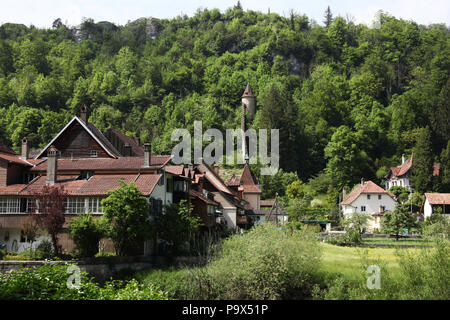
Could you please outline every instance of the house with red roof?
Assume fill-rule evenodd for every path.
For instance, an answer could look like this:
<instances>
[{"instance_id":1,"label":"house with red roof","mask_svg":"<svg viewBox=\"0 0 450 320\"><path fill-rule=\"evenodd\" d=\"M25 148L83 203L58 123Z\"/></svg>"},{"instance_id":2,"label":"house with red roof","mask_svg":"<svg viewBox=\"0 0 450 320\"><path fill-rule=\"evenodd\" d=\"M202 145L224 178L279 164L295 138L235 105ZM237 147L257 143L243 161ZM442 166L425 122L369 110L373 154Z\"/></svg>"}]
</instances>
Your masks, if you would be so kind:
<instances>
[{"instance_id":1,"label":"house with red roof","mask_svg":"<svg viewBox=\"0 0 450 320\"><path fill-rule=\"evenodd\" d=\"M421 209L421 213L423 213L425 219L429 218L434 212L435 214L439 208L440 214L444 216L450 216L450 193L425 193Z\"/></svg>"},{"instance_id":2,"label":"house with red roof","mask_svg":"<svg viewBox=\"0 0 450 320\"><path fill-rule=\"evenodd\" d=\"M386 181L385 182L385 187L387 191L394 186L400 186L405 187L412 191L414 190L410 183L410 176L411 178L414 157L414 153L412 153L410 158L406 160L406 156L404 153L402 156L402 164L396 167L391 167L388 173L385 177ZM440 166L438 162L433 165L433 176L439 176Z\"/></svg>"},{"instance_id":3,"label":"house with red roof","mask_svg":"<svg viewBox=\"0 0 450 320\"><path fill-rule=\"evenodd\" d=\"M394 210L397 204L397 201L394 194L385 190L373 182L362 179L361 184L354 189L348 196L344 196L344 199L341 203L342 210L345 217L349 217L354 213L364 213L370 215L373 219L369 220L369 232L381 228L380 221L381 223L381 218L385 212Z\"/></svg>"},{"instance_id":4,"label":"house with red roof","mask_svg":"<svg viewBox=\"0 0 450 320\"><path fill-rule=\"evenodd\" d=\"M74 116L59 133L43 148L30 157L27 138L22 139L22 151L20 156L0 142L0 241L6 243L8 251L21 251L30 247L23 236L22 227L33 206L31 202L33 194L46 185L62 186L68 194L65 203L66 227L70 220L78 214L90 212L96 217L102 214L101 200L106 197L109 191L120 187L119 180L127 184L133 181L143 195L147 198L154 210L163 210L163 206L186 199L197 198L201 195L189 195L190 178L185 170L170 165L171 155L157 155L152 153L150 144L141 145L137 139L130 138L115 130L108 130L105 135L91 123L87 122L87 106L82 106L80 117ZM60 235L60 243L65 251L71 251L75 247L66 232ZM38 245L40 240L33 245Z\"/></svg>"}]
</instances>

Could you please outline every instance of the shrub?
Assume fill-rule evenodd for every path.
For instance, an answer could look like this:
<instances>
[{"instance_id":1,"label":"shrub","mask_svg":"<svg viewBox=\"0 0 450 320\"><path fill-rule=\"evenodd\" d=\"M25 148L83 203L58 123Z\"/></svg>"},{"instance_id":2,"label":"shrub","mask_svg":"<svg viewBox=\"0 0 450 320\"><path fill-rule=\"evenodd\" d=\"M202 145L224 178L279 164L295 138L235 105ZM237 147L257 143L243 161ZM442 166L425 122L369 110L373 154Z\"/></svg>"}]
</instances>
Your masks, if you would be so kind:
<instances>
[{"instance_id":1,"label":"shrub","mask_svg":"<svg viewBox=\"0 0 450 320\"><path fill-rule=\"evenodd\" d=\"M46 239L45 239L41 241L36 250L35 255L36 259L51 259L54 255L54 254L51 242Z\"/></svg>"},{"instance_id":2,"label":"shrub","mask_svg":"<svg viewBox=\"0 0 450 320\"><path fill-rule=\"evenodd\" d=\"M4 259L3 258L6 254L6 250L0 250L0 260Z\"/></svg>"},{"instance_id":3,"label":"shrub","mask_svg":"<svg viewBox=\"0 0 450 320\"><path fill-rule=\"evenodd\" d=\"M277 299L310 296L316 274L317 266L320 261L320 248L315 234L303 229L289 233L279 229L274 225L266 223L255 227L243 235L236 235L225 240L222 246L216 250L213 260L204 268L199 268L192 271L195 289L195 298L199 299Z\"/></svg>"},{"instance_id":4,"label":"shrub","mask_svg":"<svg viewBox=\"0 0 450 320\"><path fill-rule=\"evenodd\" d=\"M71 220L69 225L70 235L74 242L77 248L78 253L82 257L92 257L96 255L99 251L99 243L101 239L105 236L107 231L106 224L105 220L103 218L95 219L93 218L91 213L87 214L82 214L78 215L76 219Z\"/></svg>"},{"instance_id":5,"label":"shrub","mask_svg":"<svg viewBox=\"0 0 450 320\"><path fill-rule=\"evenodd\" d=\"M0 274L0 300L89 300L93 299L100 300L124 300L128 299L137 300L156 300L167 299L167 295L156 286L152 284L142 285L135 280L127 281L110 281L105 283L104 287L101 287L90 278L89 278L85 272L81 272L80 277L80 288L69 288L67 284L70 274L67 273L69 265L65 264L46 264L38 268L23 268L12 272L8 274Z\"/></svg>"}]
</instances>

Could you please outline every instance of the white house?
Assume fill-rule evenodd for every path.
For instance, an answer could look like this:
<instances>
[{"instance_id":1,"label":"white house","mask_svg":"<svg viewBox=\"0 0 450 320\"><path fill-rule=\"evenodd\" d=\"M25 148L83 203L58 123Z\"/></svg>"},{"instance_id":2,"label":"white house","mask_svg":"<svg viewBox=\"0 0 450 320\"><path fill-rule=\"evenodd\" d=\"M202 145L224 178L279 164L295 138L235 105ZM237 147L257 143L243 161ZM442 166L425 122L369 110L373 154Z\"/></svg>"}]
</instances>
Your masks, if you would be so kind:
<instances>
[{"instance_id":1,"label":"white house","mask_svg":"<svg viewBox=\"0 0 450 320\"><path fill-rule=\"evenodd\" d=\"M450 193L426 193L423 201L421 213L422 211L425 219L430 217L437 208L441 208L442 212L440 213L445 216L450 216Z\"/></svg>"},{"instance_id":2,"label":"white house","mask_svg":"<svg viewBox=\"0 0 450 320\"><path fill-rule=\"evenodd\" d=\"M365 182L362 178L361 185L354 189L341 203L343 213L346 218L350 216L354 213L364 213L369 215L374 218L369 221L369 225L368 227L369 231L381 228L380 223L381 218L384 212L393 211L397 204L394 194L383 189L371 181Z\"/></svg>"}]
</instances>

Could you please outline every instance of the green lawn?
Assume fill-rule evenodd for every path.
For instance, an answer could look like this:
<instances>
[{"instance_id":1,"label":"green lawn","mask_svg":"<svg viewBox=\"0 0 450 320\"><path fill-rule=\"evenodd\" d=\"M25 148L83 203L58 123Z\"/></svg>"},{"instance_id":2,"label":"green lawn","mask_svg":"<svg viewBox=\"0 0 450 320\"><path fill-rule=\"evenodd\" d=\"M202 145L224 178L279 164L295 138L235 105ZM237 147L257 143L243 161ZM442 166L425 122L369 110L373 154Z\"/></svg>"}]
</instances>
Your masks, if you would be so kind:
<instances>
[{"instance_id":1,"label":"green lawn","mask_svg":"<svg viewBox=\"0 0 450 320\"><path fill-rule=\"evenodd\" d=\"M395 252L396 248L366 248L342 247L324 243L321 243L323 250L321 270L322 271L332 274L341 274L346 278L350 280L357 280L360 273L360 264L363 251L367 250L369 258L379 259L383 261L392 275L398 274L400 270ZM413 249L399 249L402 250L410 250L414 251L419 249L411 248Z\"/></svg>"}]
</instances>

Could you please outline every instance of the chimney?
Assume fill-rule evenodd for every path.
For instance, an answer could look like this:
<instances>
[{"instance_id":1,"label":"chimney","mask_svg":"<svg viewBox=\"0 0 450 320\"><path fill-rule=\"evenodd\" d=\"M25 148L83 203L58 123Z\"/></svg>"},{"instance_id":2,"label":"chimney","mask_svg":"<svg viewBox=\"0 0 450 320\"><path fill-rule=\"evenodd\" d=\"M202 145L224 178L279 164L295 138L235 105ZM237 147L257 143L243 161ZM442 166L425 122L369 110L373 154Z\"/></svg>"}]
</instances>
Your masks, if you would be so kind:
<instances>
[{"instance_id":1,"label":"chimney","mask_svg":"<svg viewBox=\"0 0 450 320\"><path fill-rule=\"evenodd\" d=\"M144 167L150 167L151 165L151 144L149 143L145 143L144 146Z\"/></svg>"},{"instance_id":2,"label":"chimney","mask_svg":"<svg viewBox=\"0 0 450 320\"><path fill-rule=\"evenodd\" d=\"M80 117L82 121L83 120L86 124L87 122L87 107L84 103L81 107Z\"/></svg>"},{"instance_id":3,"label":"chimney","mask_svg":"<svg viewBox=\"0 0 450 320\"><path fill-rule=\"evenodd\" d=\"M53 145L48 149L47 154L47 158L48 156L47 163L47 169L46 184L50 184L52 185L56 183L57 177L57 150Z\"/></svg>"},{"instance_id":4,"label":"chimney","mask_svg":"<svg viewBox=\"0 0 450 320\"><path fill-rule=\"evenodd\" d=\"M364 186L364 178L361 178L361 186Z\"/></svg>"},{"instance_id":5,"label":"chimney","mask_svg":"<svg viewBox=\"0 0 450 320\"><path fill-rule=\"evenodd\" d=\"M342 191L342 196L343 196L342 200L345 200L346 198L346 191L345 186Z\"/></svg>"},{"instance_id":6,"label":"chimney","mask_svg":"<svg viewBox=\"0 0 450 320\"><path fill-rule=\"evenodd\" d=\"M127 157L131 156L131 145L129 143L125 143L123 151L124 156Z\"/></svg>"},{"instance_id":7,"label":"chimney","mask_svg":"<svg viewBox=\"0 0 450 320\"><path fill-rule=\"evenodd\" d=\"M198 192L203 193L204 178L203 177L199 177L198 190Z\"/></svg>"},{"instance_id":8,"label":"chimney","mask_svg":"<svg viewBox=\"0 0 450 320\"><path fill-rule=\"evenodd\" d=\"M238 189L238 197L241 199L243 199L243 190L244 190L243 186L239 186Z\"/></svg>"},{"instance_id":9,"label":"chimney","mask_svg":"<svg viewBox=\"0 0 450 320\"><path fill-rule=\"evenodd\" d=\"M402 164L404 164L406 160L406 156L403 152L402 157Z\"/></svg>"},{"instance_id":10,"label":"chimney","mask_svg":"<svg viewBox=\"0 0 450 320\"><path fill-rule=\"evenodd\" d=\"M26 160L29 158L29 152L28 141L26 137L25 136L22 140L21 158L21 159Z\"/></svg>"},{"instance_id":11,"label":"chimney","mask_svg":"<svg viewBox=\"0 0 450 320\"><path fill-rule=\"evenodd\" d=\"M214 172L218 175L219 175L220 169L219 170L219 166L216 162L214 165Z\"/></svg>"}]
</instances>

